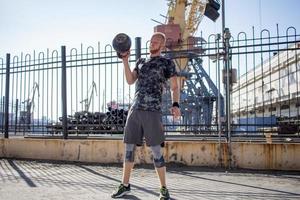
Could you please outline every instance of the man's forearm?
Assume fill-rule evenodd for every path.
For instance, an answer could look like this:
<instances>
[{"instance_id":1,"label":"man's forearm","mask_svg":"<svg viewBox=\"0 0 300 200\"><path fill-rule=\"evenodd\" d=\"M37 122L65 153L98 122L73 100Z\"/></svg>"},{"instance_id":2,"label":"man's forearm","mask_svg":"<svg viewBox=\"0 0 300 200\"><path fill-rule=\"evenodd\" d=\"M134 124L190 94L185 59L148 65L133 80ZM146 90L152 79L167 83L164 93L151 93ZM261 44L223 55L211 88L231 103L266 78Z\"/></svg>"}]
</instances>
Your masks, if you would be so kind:
<instances>
[{"instance_id":1,"label":"man's forearm","mask_svg":"<svg viewBox=\"0 0 300 200\"><path fill-rule=\"evenodd\" d=\"M179 89L177 86L176 88L172 88L171 92L172 102L173 103L174 102L178 102L179 104L180 98Z\"/></svg>"},{"instance_id":2,"label":"man's forearm","mask_svg":"<svg viewBox=\"0 0 300 200\"><path fill-rule=\"evenodd\" d=\"M131 70L129 66L129 65L128 61L123 61L125 73L126 80L129 85L133 84L134 82L133 72Z\"/></svg>"},{"instance_id":3,"label":"man's forearm","mask_svg":"<svg viewBox=\"0 0 300 200\"><path fill-rule=\"evenodd\" d=\"M171 93L172 103L177 102L179 103L180 97L180 93L178 85L178 80L176 76L175 76L171 78L170 81L170 85Z\"/></svg>"}]
</instances>

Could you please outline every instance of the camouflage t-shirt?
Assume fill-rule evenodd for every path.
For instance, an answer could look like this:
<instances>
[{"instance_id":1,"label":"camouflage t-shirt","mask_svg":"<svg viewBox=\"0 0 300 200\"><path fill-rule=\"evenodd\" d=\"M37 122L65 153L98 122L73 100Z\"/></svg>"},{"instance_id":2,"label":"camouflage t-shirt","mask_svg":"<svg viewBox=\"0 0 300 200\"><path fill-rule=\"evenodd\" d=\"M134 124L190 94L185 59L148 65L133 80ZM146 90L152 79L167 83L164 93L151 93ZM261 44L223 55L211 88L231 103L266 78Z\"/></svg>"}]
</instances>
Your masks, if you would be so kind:
<instances>
[{"instance_id":1,"label":"camouflage t-shirt","mask_svg":"<svg viewBox=\"0 0 300 200\"><path fill-rule=\"evenodd\" d=\"M169 78L176 75L176 70L174 62L172 60L159 56L146 59L142 58L137 61L136 66L134 70L136 70L138 76L136 84L135 96L133 104L132 109L144 110L149 111L156 111L161 112L162 94L164 85Z\"/></svg>"}]
</instances>

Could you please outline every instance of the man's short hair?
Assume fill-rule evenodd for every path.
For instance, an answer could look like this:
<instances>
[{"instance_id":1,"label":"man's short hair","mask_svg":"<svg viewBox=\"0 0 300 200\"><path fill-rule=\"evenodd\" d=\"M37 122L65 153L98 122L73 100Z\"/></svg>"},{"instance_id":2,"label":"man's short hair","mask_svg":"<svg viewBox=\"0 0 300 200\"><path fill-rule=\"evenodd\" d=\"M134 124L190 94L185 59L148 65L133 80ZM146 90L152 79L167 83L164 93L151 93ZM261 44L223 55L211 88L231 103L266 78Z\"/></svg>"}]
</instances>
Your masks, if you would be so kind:
<instances>
[{"instance_id":1,"label":"man's short hair","mask_svg":"<svg viewBox=\"0 0 300 200\"><path fill-rule=\"evenodd\" d=\"M163 43L164 46L166 42L166 37L164 33L160 32L156 32L151 36L154 37L160 37L162 39Z\"/></svg>"}]
</instances>

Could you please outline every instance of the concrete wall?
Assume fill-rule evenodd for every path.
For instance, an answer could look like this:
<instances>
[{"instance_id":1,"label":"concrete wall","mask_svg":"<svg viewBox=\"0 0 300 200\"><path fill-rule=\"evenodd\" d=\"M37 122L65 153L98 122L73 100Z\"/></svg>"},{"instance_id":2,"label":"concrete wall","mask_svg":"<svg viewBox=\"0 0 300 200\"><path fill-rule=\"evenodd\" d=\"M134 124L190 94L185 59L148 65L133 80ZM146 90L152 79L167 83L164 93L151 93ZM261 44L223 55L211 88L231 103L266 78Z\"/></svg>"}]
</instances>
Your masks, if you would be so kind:
<instances>
[{"instance_id":1,"label":"concrete wall","mask_svg":"<svg viewBox=\"0 0 300 200\"><path fill-rule=\"evenodd\" d=\"M0 158L5 156L4 153L4 139L0 139Z\"/></svg>"},{"instance_id":2,"label":"concrete wall","mask_svg":"<svg viewBox=\"0 0 300 200\"><path fill-rule=\"evenodd\" d=\"M228 144L221 144L221 151L219 151L219 145L215 142L193 141L167 141L164 153L167 162L180 163L192 166L202 166L217 167L219 166L228 167L230 162L232 167L240 168L261 169L294 170L300 170L300 144L284 144L244 143L231 143L231 153L232 151L231 162L229 158ZM121 163L123 159L123 151L124 147L122 141L116 140L71 140L49 139L0 139L0 157L11 158L36 159L73 161L107 163ZM136 159L136 163L152 163L152 158L150 149L146 147L141 147L137 149Z\"/></svg>"},{"instance_id":3,"label":"concrete wall","mask_svg":"<svg viewBox=\"0 0 300 200\"><path fill-rule=\"evenodd\" d=\"M232 162L233 167L239 168L258 169L269 169L292 170L300 170L300 143L286 143L280 144L272 143L274 144L242 143L232 143Z\"/></svg>"}]
</instances>

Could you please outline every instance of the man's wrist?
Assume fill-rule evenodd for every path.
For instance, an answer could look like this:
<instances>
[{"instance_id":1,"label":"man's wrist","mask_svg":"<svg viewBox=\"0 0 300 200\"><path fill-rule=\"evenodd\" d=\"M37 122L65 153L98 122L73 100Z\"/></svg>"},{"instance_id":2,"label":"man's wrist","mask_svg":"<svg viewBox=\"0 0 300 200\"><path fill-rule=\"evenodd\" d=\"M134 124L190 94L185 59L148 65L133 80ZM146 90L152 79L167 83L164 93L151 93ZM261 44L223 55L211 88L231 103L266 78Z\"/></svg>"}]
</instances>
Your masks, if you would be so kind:
<instances>
[{"instance_id":1,"label":"man's wrist","mask_svg":"<svg viewBox=\"0 0 300 200\"><path fill-rule=\"evenodd\" d=\"M173 102L172 107L176 107L180 108L179 103L177 102Z\"/></svg>"}]
</instances>

